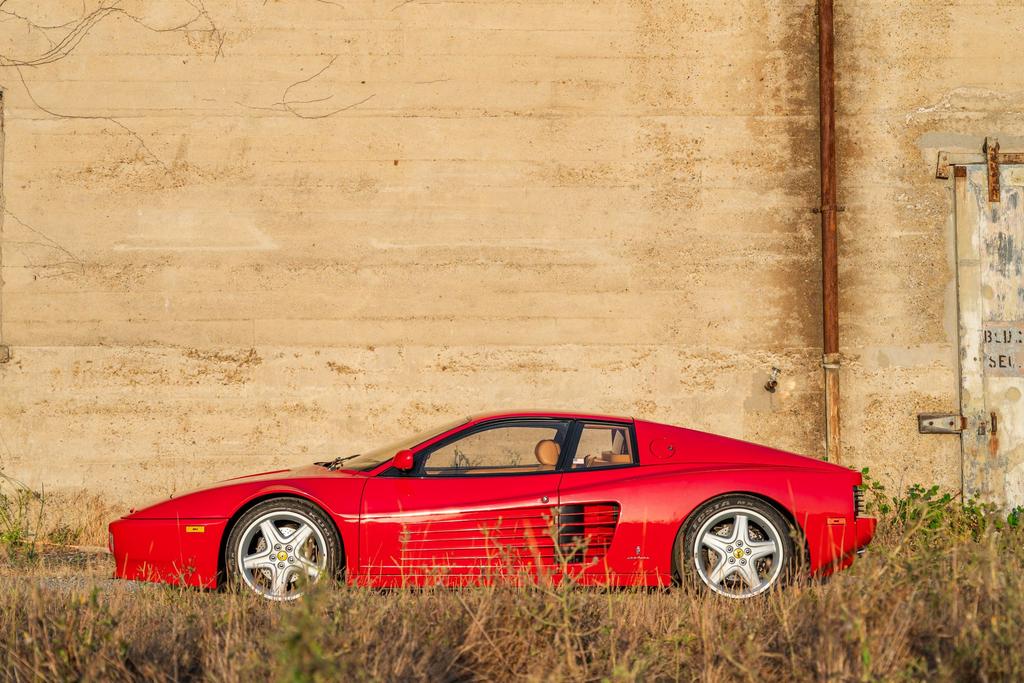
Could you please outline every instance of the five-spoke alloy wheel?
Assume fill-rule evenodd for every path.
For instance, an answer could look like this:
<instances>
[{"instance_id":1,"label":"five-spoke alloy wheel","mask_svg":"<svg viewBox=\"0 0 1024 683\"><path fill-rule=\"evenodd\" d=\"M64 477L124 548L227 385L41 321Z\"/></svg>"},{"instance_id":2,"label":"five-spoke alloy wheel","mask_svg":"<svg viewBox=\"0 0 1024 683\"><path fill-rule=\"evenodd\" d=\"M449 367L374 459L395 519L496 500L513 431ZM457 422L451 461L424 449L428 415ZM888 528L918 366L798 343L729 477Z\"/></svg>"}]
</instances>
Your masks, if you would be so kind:
<instances>
[{"instance_id":1,"label":"five-spoke alloy wheel","mask_svg":"<svg viewBox=\"0 0 1024 683\"><path fill-rule=\"evenodd\" d=\"M230 579L245 586L266 598L274 600L292 600L301 596L306 585L324 577L336 576L340 565L341 545L335 527L318 507L304 500L293 498L278 498L261 502L249 510L232 526L225 551L225 564Z\"/></svg>"},{"instance_id":2,"label":"five-spoke alloy wheel","mask_svg":"<svg viewBox=\"0 0 1024 683\"><path fill-rule=\"evenodd\" d=\"M677 543L677 562L682 574L696 578L712 591L731 598L748 598L762 593L786 579L795 557L790 525L774 508L757 498L738 495L716 499L698 510L684 527Z\"/></svg>"}]
</instances>

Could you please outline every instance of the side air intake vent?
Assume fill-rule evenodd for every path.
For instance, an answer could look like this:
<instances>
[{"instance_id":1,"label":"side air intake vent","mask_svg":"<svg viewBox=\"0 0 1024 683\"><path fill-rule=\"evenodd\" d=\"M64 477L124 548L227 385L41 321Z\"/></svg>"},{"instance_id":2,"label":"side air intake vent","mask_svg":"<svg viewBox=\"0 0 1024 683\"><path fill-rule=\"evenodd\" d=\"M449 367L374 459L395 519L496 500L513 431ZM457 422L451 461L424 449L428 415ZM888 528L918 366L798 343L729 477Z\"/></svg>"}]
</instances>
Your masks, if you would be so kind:
<instances>
[{"instance_id":1,"label":"side air intake vent","mask_svg":"<svg viewBox=\"0 0 1024 683\"><path fill-rule=\"evenodd\" d=\"M862 517L865 513L865 504L863 490L860 486L854 486L853 490L855 514L855 518Z\"/></svg>"},{"instance_id":2,"label":"side air intake vent","mask_svg":"<svg viewBox=\"0 0 1024 683\"><path fill-rule=\"evenodd\" d=\"M591 503L580 505L565 505L560 508L559 515L558 541L563 560L571 564L587 563L599 560L608 552L618 520L619 506L615 503Z\"/></svg>"}]
</instances>

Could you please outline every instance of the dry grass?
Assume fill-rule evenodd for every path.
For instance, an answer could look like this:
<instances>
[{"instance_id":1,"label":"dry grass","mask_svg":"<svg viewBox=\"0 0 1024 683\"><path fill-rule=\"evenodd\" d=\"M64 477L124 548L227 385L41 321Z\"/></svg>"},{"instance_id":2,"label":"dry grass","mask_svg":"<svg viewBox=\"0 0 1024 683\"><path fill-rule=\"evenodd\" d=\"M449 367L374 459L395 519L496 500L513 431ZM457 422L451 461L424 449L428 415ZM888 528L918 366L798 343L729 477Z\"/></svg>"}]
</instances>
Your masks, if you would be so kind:
<instances>
[{"instance_id":1,"label":"dry grass","mask_svg":"<svg viewBox=\"0 0 1024 683\"><path fill-rule=\"evenodd\" d=\"M107 523L127 512L112 505L99 495L82 492L73 493L69 492L53 493L32 490L20 482L5 475L0 467L0 543L15 545L40 542L61 545L87 545L105 547L107 542Z\"/></svg>"},{"instance_id":2,"label":"dry grass","mask_svg":"<svg viewBox=\"0 0 1024 683\"><path fill-rule=\"evenodd\" d=\"M109 581L109 558L73 552L32 554L27 546L9 546L0 565L0 673L7 680L473 680L757 680L761 681L1024 680L1024 652L1018 646L1020 624L1024 623L1024 532L983 510L921 496L890 507L873 550L851 570L825 582L808 582L744 603L715 598L689 590L604 592L595 590L486 588L387 592L323 585L299 604L271 605L243 593L210 593Z\"/></svg>"}]
</instances>

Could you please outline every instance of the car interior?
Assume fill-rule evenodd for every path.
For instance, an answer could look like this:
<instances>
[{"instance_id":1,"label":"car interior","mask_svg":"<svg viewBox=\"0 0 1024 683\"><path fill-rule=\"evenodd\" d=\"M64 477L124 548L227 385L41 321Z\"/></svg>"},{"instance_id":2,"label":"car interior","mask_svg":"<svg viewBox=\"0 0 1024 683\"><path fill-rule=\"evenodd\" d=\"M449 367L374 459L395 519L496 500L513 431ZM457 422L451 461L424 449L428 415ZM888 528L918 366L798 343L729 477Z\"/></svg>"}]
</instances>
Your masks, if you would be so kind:
<instances>
[{"instance_id":1,"label":"car interior","mask_svg":"<svg viewBox=\"0 0 1024 683\"><path fill-rule=\"evenodd\" d=\"M573 469L595 468L619 465L630 464L634 462L628 430L622 426L595 424L587 424L583 429L572 465Z\"/></svg>"},{"instance_id":2,"label":"car interior","mask_svg":"<svg viewBox=\"0 0 1024 683\"><path fill-rule=\"evenodd\" d=\"M554 427L545 426L507 425L474 433L439 448L428 455L424 467L424 474L439 476L486 475L554 471L557 467L564 442L568 435L568 422ZM589 423L583 426L571 469L596 468L629 464L635 462L628 428L621 425ZM531 443L533 458L529 458L530 447Z\"/></svg>"}]
</instances>

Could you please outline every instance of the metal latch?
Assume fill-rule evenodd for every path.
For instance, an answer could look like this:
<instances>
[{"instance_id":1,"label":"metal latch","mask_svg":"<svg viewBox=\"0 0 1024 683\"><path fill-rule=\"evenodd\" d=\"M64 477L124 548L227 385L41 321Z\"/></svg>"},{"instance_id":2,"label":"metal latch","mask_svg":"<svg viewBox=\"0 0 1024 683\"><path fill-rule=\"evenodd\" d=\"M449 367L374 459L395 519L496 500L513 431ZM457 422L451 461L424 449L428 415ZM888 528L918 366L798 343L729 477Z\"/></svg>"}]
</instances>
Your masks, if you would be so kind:
<instances>
[{"instance_id":1,"label":"metal latch","mask_svg":"<svg viewBox=\"0 0 1024 683\"><path fill-rule=\"evenodd\" d=\"M989 425L991 425L991 430L990 434L994 436L997 430L997 416L995 412L991 412L989 415L989 420L985 421L979 420L978 424L977 433L978 437L984 437L988 432Z\"/></svg>"},{"instance_id":2,"label":"metal latch","mask_svg":"<svg viewBox=\"0 0 1024 683\"><path fill-rule=\"evenodd\" d=\"M925 413L923 414L918 414L918 429L920 434L956 434L962 432L966 425L966 419L961 415L957 414L935 413Z\"/></svg>"}]
</instances>

